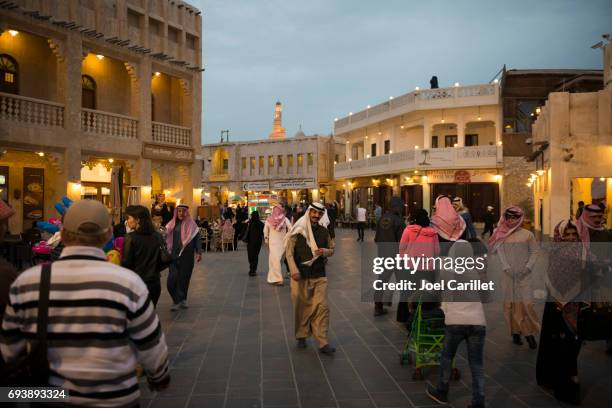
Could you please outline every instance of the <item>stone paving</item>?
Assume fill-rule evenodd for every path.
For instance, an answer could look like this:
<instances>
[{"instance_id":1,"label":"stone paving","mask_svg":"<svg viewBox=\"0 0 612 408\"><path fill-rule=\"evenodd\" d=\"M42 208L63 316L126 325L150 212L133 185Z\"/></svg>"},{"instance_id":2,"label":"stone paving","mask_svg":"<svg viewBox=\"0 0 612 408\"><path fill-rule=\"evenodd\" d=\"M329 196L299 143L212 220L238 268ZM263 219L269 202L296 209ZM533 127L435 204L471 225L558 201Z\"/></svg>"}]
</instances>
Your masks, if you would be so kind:
<instances>
[{"instance_id":1,"label":"stone paving","mask_svg":"<svg viewBox=\"0 0 612 408\"><path fill-rule=\"evenodd\" d=\"M267 250L261 249L258 277L248 278L247 255L243 245L237 252L207 253L194 273L189 295L190 309L177 312L169 311L170 300L165 290L157 308L170 350L172 383L168 390L154 394L142 385L142 407L255 408L259 407L340 408L357 408L428 407L435 406L424 393L425 384L436 380L437 368L425 369L425 381L412 381L413 368L399 365L399 354L406 340L406 330L394 322L394 309L385 317L373 318L372 305L360 302L359 243L355 242L356 231L338 230L336 254L328 262L329 294L331 313L330 341L338 348L334 356L320 355L312 339L307 349L296 349L293 333L293 318L289 286L273 287L266 284ZM487 407L560 407L555 399L535 384L535 353L526 346L514 346L504 327L500 304L486 305L488 328L485 350L486 392ZM605 355L603 341L584 345L580 356L579 369L585 407L609 407L612 399L612 358ZM471 379L462 344L456 363L462 373L461 380L451 382L450 406L464 408L470 403ZM372 240L372 231L367 231L366 240Z\"/></svg>"}]
</instances>

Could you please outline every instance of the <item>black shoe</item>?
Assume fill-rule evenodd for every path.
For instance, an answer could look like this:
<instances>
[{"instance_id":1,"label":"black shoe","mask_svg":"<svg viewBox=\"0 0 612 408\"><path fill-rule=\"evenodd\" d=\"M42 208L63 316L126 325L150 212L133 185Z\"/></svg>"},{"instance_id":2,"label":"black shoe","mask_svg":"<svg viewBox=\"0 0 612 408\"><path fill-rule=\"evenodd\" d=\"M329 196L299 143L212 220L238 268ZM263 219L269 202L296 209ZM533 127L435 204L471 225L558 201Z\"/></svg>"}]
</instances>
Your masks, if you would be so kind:
<instances>
[{"instance_id":1,"label":"black shoe","mask_svg":"<svg viewBox=\"0 0 612 408\"><path fill-rule=\"evenodd\" d=\"M530 349L537 349L537 343L534 337L535 336L526 336L526 339Z\"/></svg>"},{"instance_id":2,"label":"black shoe","mask_svg":"<svg viewBox=\"0 0 612 408\"><path fill-rule=\"evenodd\" d=\"M249 276L256 276L256 272L249 272Z\"/></svg>"},{"instance_id":3,"label":"black shoe","mask_svg":"<svg viewBox=\"0 0 612 408\"><path fill-rule=\"evenodd\" d=\"M523 345L523 343L520 335L518 334L514 334L512 335L513 341L513 343L517 345Z\"/></svg>"},{"instance_id":4,"label":"black shoe","mask_svg":"<svg viewBox=\"0 0 612 408\"><path fill-rule=\"evenodd\" d=\"M327 344L318 350L324 354L331 354L335 353L336 349L329 344Z\"/></svg>"},{"instance_id":5,"label":"black shoe","mask_svg":"<svg viewBox=\"0 0 612 408\"><path fill-rule=\"evenodd\" d=\"M580 390L580 384L574 384L567 387L563 391L555 390L554 395L556 399L562 402L577 406L581 405Z\"/></svg>"},{"instance_id":6,"label":"black shoe","mask_svg":"<svg viewBox=\"0 0 612 408\"><path fill-rule=\"evenodd\" d=\"M467 407L470 408L485 408L485 405L483 404L471 404Z\"/></svg>"},{"instance_id":7,"label":"black shoe","mask_svg":"<svg viewBox=\"0 0 612 408\"><path fill-rule=\"evenodd\" d=\"M426 393L429 398L440 404L446 404L449 402L447 394L442 392L438 390L434 387L430 385L428 385L426 389Z\"/></svg>"},{"instance_id":8,"label":"black shoe","mask_svg":"<svg viewBox=\"0 0 612 408\"><path fill-rule=\"evenodd\" d=\"M375 308L374 315L376 317L384 315L385 315L389 312L387 310L381 307L382 308Z\"/></svg>"},{"instance_id":9,"label":"black shoe","mask_svg":"<svg viewBox=\"0 0 612 408\"><path fill-rule=\"evenodd\" d=\"M297 341L297 347L303 349L307 347L306 339L304 338L298 338Z\"/></svg>"}]
</instances>

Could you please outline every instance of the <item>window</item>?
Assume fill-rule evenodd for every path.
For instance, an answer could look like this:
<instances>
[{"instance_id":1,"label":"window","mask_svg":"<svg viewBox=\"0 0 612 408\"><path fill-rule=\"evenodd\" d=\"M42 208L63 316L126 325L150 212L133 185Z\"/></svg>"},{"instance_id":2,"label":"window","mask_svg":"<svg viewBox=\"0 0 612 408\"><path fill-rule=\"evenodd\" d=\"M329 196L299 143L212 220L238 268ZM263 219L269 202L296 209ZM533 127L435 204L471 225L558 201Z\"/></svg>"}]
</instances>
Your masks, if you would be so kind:
<instances>
[{"instance_id":1,"label":"window","mask_svg":"<svg viewBox=\"0 0 612 408\"><path fill-rule=\"evenodd\" d=\"M163 27L162 23L155 19L151 18L149 18L149 30L150 34L158 36L162 36L163 35L162 31Z\"/></svg>"},{"instance_id":2,"label":"window","mask_svg":"<svg viewBox=\"0 0 612 408\"><path fill-rule=\"evenodd\" d=\"M268 173L270 176L273 172L274 166L274 156L268 156Z\"/></svg>"},{"instance_id":3,"label":"window","mask_svg":"<svg viewBox=\"0 0 612 408\"><path fill-rule=\"evenodd\" d=\"M335 154L334 159L335 162L338 163L340 162L340 158L339 154Z\"/></svg>"},{"instance_id":4,"label":"window","mask_svg":"<svg viewBox=\"0 0 612 408\"><path fill-rule=\"evenodd\" d=\"M384 154L389 154L391 151L390 144L390 140L385 140L384 143Z\"/></svg>"},{"instance_id":5,"label":"window","mask_svg":"<svg viewBox=\"0 0 612 408\"><path fill-rule=\"evenodd\" d=\"M251 176L254 175L255 165L256 167L256 161L255 157L251 157L250 160L250 174Z\"/></svg>"},{"instance_id":6,"label":"window","mask_svg":"<svg viewBox=\"0 0 612 408\"><path fill-rule=\"evenodd\" d=\"M465 136L465 146L478 146L478 134L468 134L466 135Z\"/></svg>"},{"instance_id":7,"label":"window","mask_svg":"<svg viewBox=\"0 0 612 408\"><path fill-rule=\"evenodd\" d=\"M16 60L10 56L6 54L0 54L0 92L2 92L14 94L18 94L18 66Z\"/></svg>"},{"instance_id":8,"label":"window","mask_svg":"<svg viewBox=\"0 0 612 408\"><path fill-rule=\"evenodd\" d=\"M328 158L327 154L322 154L321 157L321 163L322 163L321 167L323 171L327 171L327 164ZM311 163L310 166L312 165Z\"/></svg>"},{"instance_id":9,"label":"window","mask_svg":"<svg viewBox=\"0 0 612 408\"><path fill-rule=\"evenodd\" d=\"M264 173L264 167L265 163L264 156L259 156L259 175L263 175Z\"/></svg>"},{"instance_id":10,"label":"window","mask_svg":"<svg viewBox=\"0 0 612 408\"><path fill-rule=\"evenodd\" d=\"M224 172L227 172L229 166L228 163L229 165L229 160L226 158L224 158L223 161L223 168Z\"/></svg>"},{"instance_id":11,"label":"window","mask_svg":"<svg viewBox=\"0 0 612 408\"><path fill-rule=\"evenodd\" d=\"M432 136L431 139L431 148L438 148L438 136Z\"/></svg>"},{"instance_id":12,"label":"window","mask_svg":"<svg viewBox=\"0 0 612 408\"><path fill-rule=\"evenodd\" d=\"M186 42L187 48L192 50L196 50L197 43L197 39L196 37L192 35L187 33L186 36Z\"/></svg>"},{"instance_id":13,"label":"window","mask_svg":"<svg viewBox=\"0 0 612 408\"><path fill-rule=\"evenodd\" d=\"M454 146L457 142L457 135L446 135L445 138L445 147L454 147Z\"/></svg>"},{"instance_id":14,"label":"window","mask_svg":"<svg viewBox=\"0 0 612 408\"><path fill-rule=\"evenodd\" d=\"M129 27L138 29L140 28L140 24L141 14L138 13L130 9L128 9L128 25Z\"/></svg>"},{"instance_id":15,"label":"window","mask_svg":"<svg viewBox=\"0 0 612 408\"><path fill-rule=\"evenodd\" d=\"M300 173L301 173L303 166L303 154L298 154L297 157L297 172Z\"/></svg>"},{"instance_id":16,"label":"window","mask_svg":"<svg viewBox=\"0 0 612 408\"><path fill-rule=\"evenodd\" d=\"M242 157L241 160L241 171L243 175L246 175L247 163L247 159L246 157Z\"/></svg>"},{"instance_id":17,"label":"window","mask_svg":"<svg viewBox=\"0 0 612 408\"><path fill-rule=\"evenodd\" d=\"M375 157L377 153L377 145L378 144L374 143L372 144L371 145L371 157Z\"/></svg>"},{"instance_id":18,"label":"window","mask_svg":"<svg viewBox=\"0 0 612 408\"><path fill-rule=\"evenodd\" d=\"M168 26L168 40L175 43L178 43L179 34L179 30L171 26Z\"/></svg>"},{"instance_id":19,"label":"window","mask_svg":"<svg viewBox=\"0 0 612 408\"><path fill-rule=\"evenodd\" d=\"M313 166L313 153L308 153L307 156L307 166Z\"/></svg>"},{"instance_id":20,"label":"window","mask_svg":"<svg viewBox=\"0 0 612 408\"><path fill-rule=\"evenodd\" d=\"M287 170L288 174L291 174L293 171L294 160L294 156L292 155L288 155L287 158Z\"/></svg>"},{"instance_id":21,"label":"window","mask_svg":"<svg viewBox=\"0 0 612 408\"><path fill-rule=\"evenodd\" d=\"M89 109L96 109L96 84L92 77L87 75L82 75L82 107Z\"/></svg>"},{"instance_id":22,"label":"window","mask_svg":"<svg viewBox=\"0 0 612 408\"><path fill-rule=\"evenodd\" d=\"M282 155L278 155L277 158L277 165L280 170L283 166L283 157Z\"/></svg>"}]
</instances>

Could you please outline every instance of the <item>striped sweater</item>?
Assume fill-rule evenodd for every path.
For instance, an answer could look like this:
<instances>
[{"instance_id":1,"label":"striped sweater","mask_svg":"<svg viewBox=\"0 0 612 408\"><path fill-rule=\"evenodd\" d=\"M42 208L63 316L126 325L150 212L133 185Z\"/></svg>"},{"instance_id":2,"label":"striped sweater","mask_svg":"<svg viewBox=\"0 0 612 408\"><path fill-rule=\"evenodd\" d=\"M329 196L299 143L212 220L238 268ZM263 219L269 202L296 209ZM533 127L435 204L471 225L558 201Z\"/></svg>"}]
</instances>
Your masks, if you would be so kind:
<instances>
[{"instance_id":1,"label":"striped sweater","mask_svg":"<svg viewBox=\"0 0 612 408\"><path fill-rule=\"evenodd\" d=\"M69 390L71 404L84 406L112 407L133 405L138 401L140 393L136 369L137 362L142 365L150 382L160 382L168 379L168 360L167 347L161 326L145 285L139 276L127 269L105 262L104 252L98 248L88 247L66 247L58 261L52 264L51 278L48 335L48 356L51 370L50 385L63 387ZM41 267L35 266L22 273L12 285L10 291L10 303L7 307L0 333L0 351L7 362L16 361L26 350L28 341L36 338L38 295Z\"/></svg>"}]
</instances>

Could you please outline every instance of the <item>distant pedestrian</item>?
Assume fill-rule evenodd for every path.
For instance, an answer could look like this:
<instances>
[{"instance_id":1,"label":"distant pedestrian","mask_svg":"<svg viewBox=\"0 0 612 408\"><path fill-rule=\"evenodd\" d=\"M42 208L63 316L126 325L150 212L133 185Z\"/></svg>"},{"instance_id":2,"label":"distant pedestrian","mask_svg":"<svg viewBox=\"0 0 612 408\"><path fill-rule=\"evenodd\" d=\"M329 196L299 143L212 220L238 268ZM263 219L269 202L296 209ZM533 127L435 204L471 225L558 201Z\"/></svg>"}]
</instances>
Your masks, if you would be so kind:
<instances>
[{"instance_id":1,"label":"distant pedestrian","mask_svg":"<svg viewBox=\"0 0 612 408\"><path fill-rule=\"evenodd\" d=\"M245 239L247 242L247 252L249 264L249 276L256 276L258 263L258 258L264 238L264 224L260 220L259 214L257 210L255 210L251 213L251 217L248 223L246 233Z\"/></svg>"},{"instance_id":2,"label":"distant pedestrian","mask_svg":"<svg viewBox=\"0 0 612 408\"><path fill-rule=\"evenodd\" d=\"M332 204L328 204L326 208L327 214L330 221L329 226L328 224L327 228L329 232L331 240L335 240L335 230L337 215L337 208Z\"/></svg>"},{"instance_id":3,"label":"distant pedestrian","mask_svg":"<svg viewBox=\"0 0 612 408\"><path fill-rule=\"evenodd\" d=\"M533 233L523 228L524 212L520 207L509 207L503 212L495 230L489 241L489 245L493 254L497 254L503 269L503 273L501 277L501 286L504 296L504 316L514 343L518 345L522 345L521 335L525 336L530 348L536 350L537 344L534 336L540 331L539 320L535 311L531 281L531 275L537 259L538 247Z\"/></svg>"},{"instance_id":4,"label":"distant pedestrian","mask_svg":"<svg viewBox=\"0 0 612 408\"><path fill-rule=\"evenodd\" d=\"M453 207L458 214L464 219L466 227L464 233L461 238L468 241L477 238L477 234L473 224L472 217L470 213L468 208L465 206L461 197L455 197L452 201Z\"/></svg>"},{"instance_id":5,"label":"distant pedestrian","mask_svg":"<svg viewBox=\"0 0 612 408\"><path fill-rule=\"evenodd\" d=\"M391 207L379 219L376 226L376 231L374 240L377 245L377 249L378 257L387 258L394 258L399 252L399 244L405 225L402 215L403 207L403 202L400 197L394 196L391 201ZM387 314L387 310L383 308L383 296L386 292L376 290L374 296L375 307L374 310L374 316L379 316ZM388 282L392 274L397 271L391 269L387 269L379 278L384 283ZM380 209L380 205L376 208Z\"/></svg>"},{"instance_id":6,"label":"distant pedestrian","mask_svg":"<svg viewBox=\"0 0 612 408\"><path fill-rule=\"evenodd\" d=\"M484 229L481 237L484 239L486 234L488 233L490 238L494 231L495 220L494 207L492 206L487 206L486 211L483 217L484 225Z\"/></svg>"},{"instance_id":7,"label":"distant pedestrian","mask_svg":"<svg viewBox=\"0 0 612 408\"><path fill-rule=\"evenodd\" d=\"M0 331L0 350L7 363L15 363L24 357L32 347L36 337L40 283L43 276L50 280L48 319L48 359L50 370L47 385L65 389L70 398L68 402L70 406L137 407L140 393L136 369L138 362L143 368L150 387L155 390L166 388L170 382L167 345L162 329L145 284L140 277L128 269L105 262L105 255L102 249L112 236L110 214L101 202L94 200L83 200L74 203L66 212L61 232L65 246L60 259L52 264L34 266L21 274L11 286L10 297Z\"/></svg>"},{"instance_id":8,"label":"distant pedestrian","mask_svg":"<svg viewBox=\"0 0 612 408\"><path fill-rule=\"evenodd\" d=\"M169 266L169 272L167 282L168 291L172 298L173 302L171 309L174 312L180 308L188 308L187 299L189 286L192 273L195 265L193 261L200 262L202 250L200 233L199 229L190 215L188 205L180 205L176 208L173 219L167 225L167 236L166 241L168 250L174 259L173 263Z\"/></svg>"},{"instance_id":9,"label":"distant pedestrian","mask_svg":"<svg viewBox=\"0 0 612 408\"><path fill-rule=\"evenodd\" d=\"M379 222L382 216L382 208L378 203L377 205L376 203L374 213L376 226Z\"/></svg>"},{"instance_id":10,"label":"distant pedestrian","mask_svg":"<svg viewBox=\"0 0 612 408\"><path fill-rule=\"evenodd\" d=\"M585 205L584 201L579 201L577 211L576 209L575 220L581 219L580 218L584 209Z\"/></svg>"},{"instance_id":11,"label":"distant pedestrian","mask_svg":"<svg viewBox=\"0 0 612 408\"><path fill-rule=\"evenodd\" d=\"M335 348L328 343L329 317L329 310L327 296L326 258L332 256L334 251L330 246L330 239L328 231L320 222L325 212L325 207L318 203L312 203L308 208L304 216L291 228L286 241L286 254L291 274L291 295L295 316L295 336L299 348L305 348L307 338L313 336L318 342L319 351L324 354L331 354L335 352Z\"/></svg>"},{"instance_id":12,"label":"distant pedestrian","mask_svg":"<svg viewBox=\"0 0 612 408\"><path fill-rule=\"evenodd\" d=\"M161 293L161 282L159 266L160 252L160 247L163 243L161 235L154 228L150 214L146 207L138 205L127 207L125 212L127 217L127 223L133 231L125 236L121 265L133 271L141 277L148 289L154 306L156 306Z\"/></svg>"},{"instance_id":13,"label":"distant pedestrian","mask_svg":"<svg viewBox=\"0 0 612 408\"><path fill-rule=\"evenodd\" d=\"M283 208L280 204L273 208L272 213L266 220L264 230L264 239L269 249L269 263L267 281L269 284L283 286L283 281L281 261L284 254L284 245L285 237L292 225L285 216Z\"/></svg>"},{"instance_id":14,"label":"distant pedestrian","mask_svg":"<svg viewBox=\"0 0 612 408\"><path fill-rule=\"evenodd\" d=\"M360 205L358 204L357 208L356 209L356 215L357 227L358 237L357 241L360 242L359 241L363 242L364 240L364 232L365 226L367 219L367 210Z\"/></svg>"}]
</instances>

